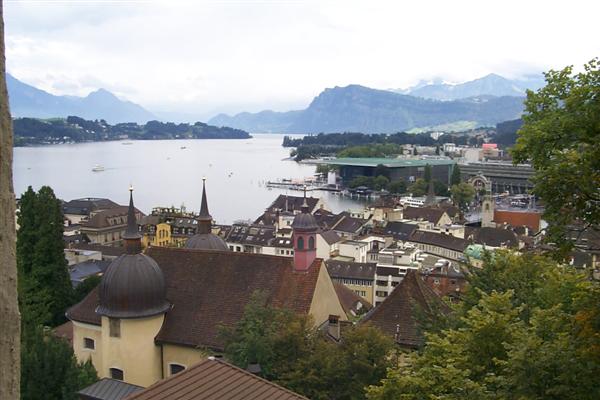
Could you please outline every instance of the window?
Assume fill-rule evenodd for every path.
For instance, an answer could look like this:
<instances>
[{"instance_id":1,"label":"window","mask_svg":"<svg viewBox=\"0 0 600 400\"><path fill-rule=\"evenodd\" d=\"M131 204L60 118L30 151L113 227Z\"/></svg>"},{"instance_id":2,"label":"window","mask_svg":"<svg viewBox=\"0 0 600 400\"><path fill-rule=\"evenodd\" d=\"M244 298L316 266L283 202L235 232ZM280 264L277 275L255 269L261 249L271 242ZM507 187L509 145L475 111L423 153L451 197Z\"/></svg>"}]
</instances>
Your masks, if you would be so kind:
<instances>
[{"instance_id":1,"label":"window","mask_svg":"<svg viewBox=\"0 0 600 400\"><path fill-rule=\"evenodd\" d=\"M110 376L112 379L121 380L121 381L124 380L124 375L123 370L116 368L109 368Z\"/></svg>"},{"instance_id":2,"label":"window","mask_svg":"<svg viewBox=\"0 0 600 400\"><path fill-rule=\"evenodd\" d=\"M95 348L95 342L93 339L85 337L83 345L84 349L89 349L94 350Z\"/></svg>"},{"instance_id":3,"label":"window","mask_svg":"<svg viewBox=\"0 0 600 400\"><path fill-rule=\"evenodd\" d=\"M109 318L109 333L110 337L114 337L118 338L121 336L120 333L120 320L115 318Z\"/></svg>"},{"instance_id":4,"label":"window","mask_svg":"<svg viewBox=\"0 0 600 400\"><path fill-rule=\"evenodd\" d=\"M303 237L299 237L297 241L297 247L299 250L303 250L304 248L304 239Z\"/></svg>"},{"instance_id":5,"label":"window","mask_svg":"<svg viewBox=\"0 0 600 400\"><path fill-rule=\"evenodd\" d=\"M186 367L182 365L173 363L169 365L170 367L170 375L174 375L186 369Z\"/></svg>"},{"instance_id":6,"label":"window","mask_svg":"<svg viewBox=\"0 0 600 400\"><path fill-rule=\"evenodd\" d=\"M315 240L313 236L310 236L309 239L308 245L311 250L315 248Z\"/></svg>"}]
</instances>

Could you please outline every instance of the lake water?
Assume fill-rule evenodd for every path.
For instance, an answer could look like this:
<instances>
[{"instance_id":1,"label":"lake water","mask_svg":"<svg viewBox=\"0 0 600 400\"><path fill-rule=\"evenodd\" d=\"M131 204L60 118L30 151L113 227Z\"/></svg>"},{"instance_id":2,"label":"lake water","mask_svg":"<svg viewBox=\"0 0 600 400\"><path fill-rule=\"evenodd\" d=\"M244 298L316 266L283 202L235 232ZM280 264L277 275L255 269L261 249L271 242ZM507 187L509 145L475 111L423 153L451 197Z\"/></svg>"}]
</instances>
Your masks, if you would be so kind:
<instances>
[{"instance_id":1,"label":"lake water","mask_svg":"<svg viewBox=\"0 0 600 400\"><path fill-rule=\"evenodd\" d=\"M289 155L289 148L282 148L283 135L269 134L255 134L253 139L239 140L193 140L133 141L131 145L124 145L120 142L103 142L15 148L13 169L15 192L18 198L30 184L36 190L43 185L51 186L58 197L67 200L84 197L107 197L120 204L128 204L128 188L131 183L135 187L134 198L136 207L148 214L155 206L186 206L188 210L198 211L200 206L202 177L206 175L209 210L217 222L228 224L236 220L256 219L279 194L301 195L301 192L265 188L265 181L286 178L301 178L313 175L316 167L285 160ZM311 194L316 197L323 197L331 210L335 212L361 207L357 202L324 191L316 191ZM97 164L104 166L104 172L93 172L92 168Z\"/></svg>"}]
</instances>

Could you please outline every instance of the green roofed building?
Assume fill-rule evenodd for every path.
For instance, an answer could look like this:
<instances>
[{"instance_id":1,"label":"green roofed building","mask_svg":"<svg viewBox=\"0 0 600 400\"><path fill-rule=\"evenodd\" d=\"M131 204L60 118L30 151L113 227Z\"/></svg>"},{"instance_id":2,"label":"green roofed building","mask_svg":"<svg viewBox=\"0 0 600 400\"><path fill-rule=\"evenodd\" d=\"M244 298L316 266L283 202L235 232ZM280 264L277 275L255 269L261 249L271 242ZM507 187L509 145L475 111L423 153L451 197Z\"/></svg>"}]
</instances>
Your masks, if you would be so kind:
<instances>
[{"instance_id":1,"label":"green roofed building","mask_svg":"<svg viewBox=\"0 0 600 400\"><path fill-rule=\"evenodd\" d=\"M380 174L379 170L382 166L386 168L387 175L391 181L395 181L403 179L407 182L413 182L419 178L423 178L426 164L429 164L432 169L432 177L446 184L448 184L455 161L450 159L392 158L336 158L338 159L323 160L318 163L338 166L343 180L349 181L358 176L375 176Z\"/></svg>"}]
</instances>

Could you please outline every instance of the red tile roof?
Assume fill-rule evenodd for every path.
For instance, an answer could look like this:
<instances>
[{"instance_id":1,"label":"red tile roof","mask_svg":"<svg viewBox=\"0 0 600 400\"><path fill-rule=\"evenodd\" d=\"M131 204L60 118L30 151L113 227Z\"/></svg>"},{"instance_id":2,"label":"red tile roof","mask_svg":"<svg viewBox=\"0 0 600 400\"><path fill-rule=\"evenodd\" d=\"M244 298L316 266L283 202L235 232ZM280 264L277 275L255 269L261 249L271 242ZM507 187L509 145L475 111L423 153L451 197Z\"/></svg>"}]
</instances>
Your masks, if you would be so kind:
<instances>
[{"instance_id":1,"label":"red tile roof","mask_svg":"<svg viewBox=\"0 0 600 400\"><path fill-rule=\"evenodd\" d=\"M293 270L293 259L266 255L159 247L151 247L146 253L159 264L163 272L167 286L167 299L174 306L167 313L165 321L156 338L158 342L172 343L181 345L207 347L221 351L223 344L219 337L219 325L231 326L240 319L252 293L257 290L268 292L268 301L271 306L289 309L302 314L309 313L322 261L317 258L307 273L298 273ZM97 290L93 290L82 302L68 310L67 316L73 320L95 324L100 324L100 318L95 312L98 300Z\"/></svg>"},{"instance_id":2,"label":"red tile roof","mask_svg":"<svg viewBox=\"0 0 600 400\"><path fill-rule=\"evenodd\" d=\"M221 360L209 358L180 373L158 382L146 389L135 393L126 398L126 400L209 400L215 399L226 400L242 400L246 399L259 400L297 400L306 398L275 384L225 362Z\"/></svg>"},{"instance_id":3,"label":"red tile roof","mask_svg":"<svg viewBox=\"0 0 600 400\"><path fill-rule=\"evenodd\" d=\"M541 214L537 212L530 212L506 210L494 210L494 222L498 224L503 224L505 223L514 227L526 226L536 234L540 229L541 218Z\"/></svg>"}]
</instances>

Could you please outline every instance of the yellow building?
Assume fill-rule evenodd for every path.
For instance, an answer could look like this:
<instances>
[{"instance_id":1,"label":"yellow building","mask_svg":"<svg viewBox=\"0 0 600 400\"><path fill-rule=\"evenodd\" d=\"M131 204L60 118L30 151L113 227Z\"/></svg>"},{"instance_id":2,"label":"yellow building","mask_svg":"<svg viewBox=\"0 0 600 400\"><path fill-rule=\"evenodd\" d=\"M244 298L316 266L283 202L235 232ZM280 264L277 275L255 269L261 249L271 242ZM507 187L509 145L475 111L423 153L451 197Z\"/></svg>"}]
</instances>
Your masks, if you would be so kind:
<instances>
[{"instance_id":1,"label":"yellow building","mask_svg":"<svg viewBox=\"0 0 600 400\"><path fill-rule=\"evenodd\" d=\"M234 326L239 319L245 306L256 291L268 293L269 305L312 316L316 325L323 323L332 315L346 321L346 315L322 260L317 258L315 249L301 243L295 252L302 256L293 258L230 252L210 230L211 220L204 203L199 220L199 233L189 240L191 245L186 248L160 247L150 246L145 254L141 254L141 236L138 232L135 217L131 218L124 236L127 252L112 262L98 287L79 303L68 310L67 316L73 323L73 348L78 361L92 360L100 378L109 377L146 387L161 379L176 373L198 362L210 354L223 351L223 341L219 334L219 326ZM313 215L299 214L303 224L297 224L306 243L317 233L307 221ZM130 199L130 215L134 214L133 201Z\"/></svg>"}]
</instances>

